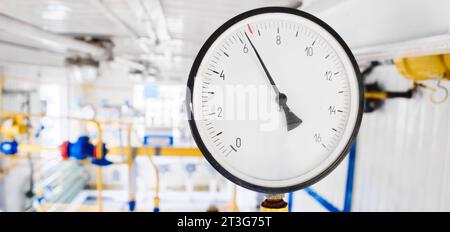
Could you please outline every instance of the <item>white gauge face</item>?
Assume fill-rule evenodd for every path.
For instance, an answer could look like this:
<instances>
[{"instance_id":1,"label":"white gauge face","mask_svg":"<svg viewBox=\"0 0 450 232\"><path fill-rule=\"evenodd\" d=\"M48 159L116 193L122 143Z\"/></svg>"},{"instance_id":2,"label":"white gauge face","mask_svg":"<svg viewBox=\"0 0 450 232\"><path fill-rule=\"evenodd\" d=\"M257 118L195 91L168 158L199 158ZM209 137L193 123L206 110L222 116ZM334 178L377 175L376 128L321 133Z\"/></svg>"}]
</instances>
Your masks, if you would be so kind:
<instances>
[{"instance_id":1,"label":"white gauge face","mask_svg":"<svg viewBox=\"0 0 450 232\"><path fill-rule=\"evenodd\" d=\"M247 15L226 24L214 34L202 49L191 72L189 87L192 92L188 94L192 114L191 127L197 143L207 159L224 175L235 182L251 189L263 192L282 192L305 187L321 178L335 167L344 156L361 120L361 91L358 74L352 56L341 40L324 27L303 13L279 12L280 8L263 8L262 12Z\"/></svg>"}]
</instances>

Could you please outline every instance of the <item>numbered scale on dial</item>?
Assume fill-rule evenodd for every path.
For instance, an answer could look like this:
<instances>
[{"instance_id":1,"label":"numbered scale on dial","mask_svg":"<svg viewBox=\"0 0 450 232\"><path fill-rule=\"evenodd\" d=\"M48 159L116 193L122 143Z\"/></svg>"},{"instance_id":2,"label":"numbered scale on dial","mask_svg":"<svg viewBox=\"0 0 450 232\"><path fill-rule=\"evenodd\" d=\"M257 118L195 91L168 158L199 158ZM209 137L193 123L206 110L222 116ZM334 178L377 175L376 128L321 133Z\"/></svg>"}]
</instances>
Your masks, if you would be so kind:
<instances>
[{"instance_id":1,"label":"numbered scale on dial","mask_svg":"<svg viewBox=\"0 0 450 232\"><path fill-rule=\"evenodd\" d=\"M268 193L283 193L303 188L316 182L333 170L345 156L358 130L362 115L362 84L358 68L353 56L348 47L335 31L322 21L307 13L292 9L275 7L253 10L239 15L225 23L209 38L201 49L192 67L188 81L187 104L191 130L197 145L209 162L224 176L237 184L256 191Z\"/></svg>"}]
</instances>

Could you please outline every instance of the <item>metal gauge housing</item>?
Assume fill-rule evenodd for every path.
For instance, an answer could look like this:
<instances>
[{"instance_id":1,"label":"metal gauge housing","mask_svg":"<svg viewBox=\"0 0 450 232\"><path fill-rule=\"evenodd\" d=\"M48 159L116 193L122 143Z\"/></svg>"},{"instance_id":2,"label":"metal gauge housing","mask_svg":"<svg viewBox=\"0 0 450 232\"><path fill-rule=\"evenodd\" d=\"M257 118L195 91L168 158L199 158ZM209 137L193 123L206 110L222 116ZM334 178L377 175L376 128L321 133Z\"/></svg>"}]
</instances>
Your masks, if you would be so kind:
<instances>
[{"instance_id":1,"label":"metal gauge housing","mask_svg":"<svg viewBox=\"0 0 450 232\"><path fill-rule=\"evenodd\" d=\"M189 76L187 96L186 100L190 127L194 138L199 148L211 165L224 176L235 183L249 189L266 193L285 193L309 186L327 175L344 159L358 131L362 117L363 95L362 82L357 64L349 48L337 33L323 21L307 13L294 9L278 7L269 7L248 11L229 20L213 33L200 50L194 62Z\"/></svg>"}]
</instances>

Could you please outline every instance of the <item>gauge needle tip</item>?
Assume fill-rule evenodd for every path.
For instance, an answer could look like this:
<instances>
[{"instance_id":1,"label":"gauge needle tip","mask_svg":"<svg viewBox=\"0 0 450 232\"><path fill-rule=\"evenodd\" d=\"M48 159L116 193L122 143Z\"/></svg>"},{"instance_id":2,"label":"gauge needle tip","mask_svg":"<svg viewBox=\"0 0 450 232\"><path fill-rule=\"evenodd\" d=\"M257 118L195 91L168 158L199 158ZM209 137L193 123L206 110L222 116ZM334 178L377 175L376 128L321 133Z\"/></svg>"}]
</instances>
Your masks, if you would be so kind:
<instances>
[{"instance_id":1,"label":"gauge needle tip","mask_svg":"<svg viewBox=\"0 0 450 232\"><path fill-rule=\"evenodd\" d=\"M278 98L278 103L283 110L284 111L287 125L288 132L289 131L296 128L297 127L302 123L302 120L293 113L287 105L287 97L285 94L281 93L279 93Z\"/></svg>"}]
</instances>

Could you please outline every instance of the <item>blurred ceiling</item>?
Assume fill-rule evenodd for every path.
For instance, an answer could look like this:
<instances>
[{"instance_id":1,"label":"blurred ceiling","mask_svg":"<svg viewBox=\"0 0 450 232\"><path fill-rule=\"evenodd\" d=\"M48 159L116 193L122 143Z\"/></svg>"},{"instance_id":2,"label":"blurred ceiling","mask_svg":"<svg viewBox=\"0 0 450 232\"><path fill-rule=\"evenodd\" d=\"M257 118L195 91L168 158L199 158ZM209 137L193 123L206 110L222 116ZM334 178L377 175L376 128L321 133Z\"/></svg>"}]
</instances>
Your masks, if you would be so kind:
<instances>
[{"instance_id":1,"label":"blurred ceiling","mask_svg":"<svg viewBox=\"0 0 450 232\"><path fill-rule=\"evenodd\" d=\"M79 39L88 40L93 38L110 40L114 43L113 56L116 61L133 68L158 70L159 79L182 82L186 80L192 62L203 43L213 31L226 21L239 13L255 8L267 6L282 6L301 9L314 14L329 24L342 36L352 49L359 62L368 61L372 59L387 59L397 56L414 55L450 52L450 13L450 1L445 0L404 0L244 0L78 0L0 0L0 62L54 66L63 67L65 58L80 53L98 54L98 47L81 43Z\"/></svg>"},{"instance_id":2,"label":"blurred ceiling","mask_svg":"<svg viewBox=\"0 0 450 232\"><path fill-rule=\"evenodd\" d=\"M274 5L298 8L301 4L301 0L249 0L241 1L219 0L191 0L187 1L163 0L79 0L75 1L67 0L0 0L0 16L2 15L45 31L68 37L107 38L112 40L114 44L113 53L115 57L120 57L133 62L148 62L154 67L158 68L164 79L175 80L185 80L190 67L196 54L204 42L213 31L230 18L242 12L255 8ZM61 66L64 62L65 52L57 49L49 49L48 44L35 40L31 37L13 34L0 28L0 54L0 61L18 63Z\"/></svg>"}]
</instances>

